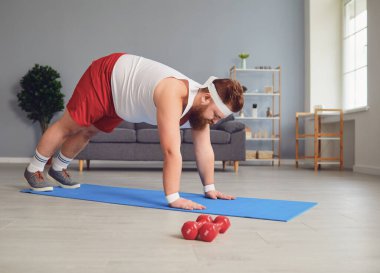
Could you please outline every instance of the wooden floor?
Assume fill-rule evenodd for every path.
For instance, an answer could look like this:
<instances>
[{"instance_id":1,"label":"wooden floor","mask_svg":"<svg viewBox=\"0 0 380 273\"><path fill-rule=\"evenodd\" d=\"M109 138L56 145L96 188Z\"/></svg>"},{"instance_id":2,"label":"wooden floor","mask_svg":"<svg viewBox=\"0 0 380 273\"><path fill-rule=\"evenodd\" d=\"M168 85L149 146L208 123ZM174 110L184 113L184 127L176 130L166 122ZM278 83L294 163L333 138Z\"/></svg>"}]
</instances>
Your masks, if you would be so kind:
<instances>
[{"instance_id":1,"label":"wooden floor","mask_svg":"<svg viewBox=\"0 0 380 273\"><path fill-rule=\"evenodd\" d=\"M231 217L232 228L212 243L182 240L179 230L184 221L197 218L195 214L55 198L19 193L26 186L22 176L25 165L14 164L10 165L2 164L0 168L0 273L112 272L144 272L168 273L203 272L233 273L252 272L335 272L380 273L380 178L352 173L347 171L323 170L317 175L310 169L296 169L290 166L277 167L259 166L241 166L237 175L230 166L226 172L221 171L221 166L217 166L216 176L218 189L238 196L308 201L316 201L319 205L288 223ZM161 164L140 166L137 162L115 168L96 166L80 175L73 166L72 176L82 183L89 183L151 189L161 189ZM185 165L182 184L182 191L200 192L201 188L198 176L193 164Z\"/></svg>"}]
</instances>

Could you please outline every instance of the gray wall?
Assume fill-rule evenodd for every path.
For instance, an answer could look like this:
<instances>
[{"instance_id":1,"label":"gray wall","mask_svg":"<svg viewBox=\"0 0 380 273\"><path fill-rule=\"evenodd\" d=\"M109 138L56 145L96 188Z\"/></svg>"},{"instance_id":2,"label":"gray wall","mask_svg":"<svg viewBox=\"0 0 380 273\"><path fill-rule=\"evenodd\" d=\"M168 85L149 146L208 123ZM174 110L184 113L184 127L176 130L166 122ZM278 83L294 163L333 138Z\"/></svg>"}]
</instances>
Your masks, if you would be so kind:
<instances>
[{"instance_id":1,"label":"gray wall","mask_svg":"<svg viewBox=\"0 0 380 273\"><path fill-rule=\"evenodd\" d=\"M1 94L0 107L0 157L30 157L40 136L39 127L30 123L25 114L18 108L16 94L19 90L19 79L36 63L51 66L60 72L66 103L69 98L79 78L92 60L112 52L127 52L153 59L171 66L197 81L202 82L211 74L221 77L228 77L228 69L239 62L237 55L241 52L250 52L249 65L282 65L283 71L282 129L283 137L282 155L286 158L294 158L294 120L296 111L303 111L304 93L304 5L302 0L159 0L111 0L107 1L91 0L1 0L0 5L0 90Z\"/></svg>"}]
</instances>

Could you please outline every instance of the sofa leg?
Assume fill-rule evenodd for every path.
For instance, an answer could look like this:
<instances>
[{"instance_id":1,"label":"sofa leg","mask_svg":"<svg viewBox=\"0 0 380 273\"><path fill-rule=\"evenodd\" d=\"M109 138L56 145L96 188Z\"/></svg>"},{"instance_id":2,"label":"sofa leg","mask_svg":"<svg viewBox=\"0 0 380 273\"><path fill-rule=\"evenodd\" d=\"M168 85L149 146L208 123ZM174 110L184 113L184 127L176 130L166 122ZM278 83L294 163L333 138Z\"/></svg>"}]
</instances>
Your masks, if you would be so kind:
<instances>
[{"instance_id":1,"label":"sofa leg","mask_svg":"<svg viewBox=\"0 0 380 273\"><path fill-rule=\"evenodd\" d=\"M86 160L86 165L88 171L90 168L90 160Z\"/></svg>"},{"instance_id":2,"label":"sofa leg","mask_svg":"<svg viewBox=\"0 0 380 273\"><path fill-rule=\"evenodd\" d=\"M222 161L223 167L224 172L226 169L226 164L227 162L226 161Z\"/></svg>"},{"instance_id":3,"label":"sofa leg","mask_svg":"<svg viewBox=\"0 0 380 273\"><path fill-rule=\"evenodd\" d=\"M240 161L234 161L234 170L236 174L238 172L239 162Z\"/></svg>"},{"instance_id":4,"label":"sofa leg","mask_svg":"<svg viewBox=\"0 0 380 273\"><path fill-rule=\"evenodd\" d=\"M83 161L85 160L79 160L79 172L83 172L83 164L84 162Z\"/></svg>"}]
</instances>

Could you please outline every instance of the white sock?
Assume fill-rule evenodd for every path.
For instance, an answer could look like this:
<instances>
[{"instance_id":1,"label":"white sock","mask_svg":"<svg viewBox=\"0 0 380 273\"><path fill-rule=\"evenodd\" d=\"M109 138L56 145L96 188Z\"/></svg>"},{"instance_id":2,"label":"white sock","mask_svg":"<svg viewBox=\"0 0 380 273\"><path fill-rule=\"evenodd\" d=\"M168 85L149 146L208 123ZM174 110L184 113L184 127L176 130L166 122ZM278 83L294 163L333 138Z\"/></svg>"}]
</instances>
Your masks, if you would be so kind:
<instances>
[{"instance_id":1,"label":"white sock","mask_svg":"<svg viewBox=\"0 0 380 273\"><path fill-rule=\"evenodd\" d=\"M38 171L42 172L43 171L46 164L49 159L49 158L42 155L36 149L35 154L27 168L28 171L34 173Z\"/></svg>"},{"instance_id":2,"label":"white sock","mask_svg":"<svg viewBox=\"0 0 380 273\"><path fill-rule=\"evenodd\" d=\"M68 168L68 166L73 159L71 158L69 158L63 155L61 151L55 159L54 157L52 167L55 171L61 171Z\"/></svg>"}]
</instances>

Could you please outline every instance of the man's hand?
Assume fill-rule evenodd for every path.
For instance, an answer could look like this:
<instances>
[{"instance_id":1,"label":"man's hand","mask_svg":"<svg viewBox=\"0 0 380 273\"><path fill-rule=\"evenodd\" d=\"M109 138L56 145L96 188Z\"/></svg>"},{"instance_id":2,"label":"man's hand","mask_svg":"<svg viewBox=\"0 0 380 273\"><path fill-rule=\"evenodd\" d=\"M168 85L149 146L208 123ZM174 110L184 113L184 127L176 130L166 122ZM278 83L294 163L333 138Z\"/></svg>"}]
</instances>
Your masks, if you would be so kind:
<instances>
[{"instance_id":1,"label":"man's hand","mask_svg":"<svg viewBox=\"0 0 380 273\"><path fill-rule=\"evenodd\" d=\"M193 209L200 210L205 209L206 207L200 204L193 202L193 201L182 198L180 198L175 201L169 204L170 207L183 209L190 210L195 210Z\"/></svg>"},{"instance_id":2,"label":"man's hand","mask_svg":"<svg viewBox=\"0 0 380 273\"><path fill-rule=\"evenodd\" d=\"M233 200L236 198L233 196L224 194L218 191L209 191L205 193L205 195L207 198L214 199L220 199L229 200Z\"/></svg>"}]
</instances>

